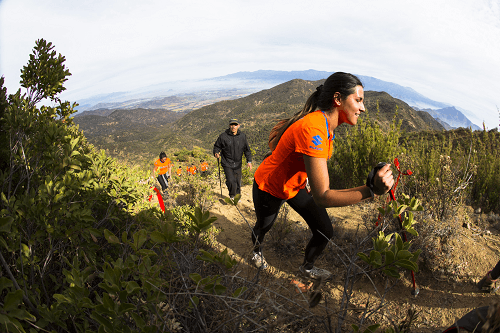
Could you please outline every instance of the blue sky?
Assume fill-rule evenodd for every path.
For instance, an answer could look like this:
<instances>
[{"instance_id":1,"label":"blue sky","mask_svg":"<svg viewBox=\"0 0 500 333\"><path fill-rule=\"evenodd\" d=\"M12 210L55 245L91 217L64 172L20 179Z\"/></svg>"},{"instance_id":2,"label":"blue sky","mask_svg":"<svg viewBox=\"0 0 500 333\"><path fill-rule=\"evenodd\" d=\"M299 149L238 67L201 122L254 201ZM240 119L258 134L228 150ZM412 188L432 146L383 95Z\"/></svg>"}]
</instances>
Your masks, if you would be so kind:
<instances>
[{"instance_id":1,"label":"blue sky","mask_svg":"<svg viewBox=\"0 0 500 333\"><path fill-rule=\"evenodd\" d=\"M467 117L481 127L484 120L488 129L499 126L500 87L500 0L340 0L317 0L312 2L289 0L185 0L181 1L161 0L130 1L126 0L0 0L0 75L4 75L9 94L19 89L19 70L26 64L36 39L43 38L53 43L57 52L66 56L66 64L72 74L61 97L72 101L103 93L132 90L157 83L215 77L242 71L269 70L296 70L345 71L374 77L412 88L429 98L463 108Z\"/></svg>"}]
</instances>

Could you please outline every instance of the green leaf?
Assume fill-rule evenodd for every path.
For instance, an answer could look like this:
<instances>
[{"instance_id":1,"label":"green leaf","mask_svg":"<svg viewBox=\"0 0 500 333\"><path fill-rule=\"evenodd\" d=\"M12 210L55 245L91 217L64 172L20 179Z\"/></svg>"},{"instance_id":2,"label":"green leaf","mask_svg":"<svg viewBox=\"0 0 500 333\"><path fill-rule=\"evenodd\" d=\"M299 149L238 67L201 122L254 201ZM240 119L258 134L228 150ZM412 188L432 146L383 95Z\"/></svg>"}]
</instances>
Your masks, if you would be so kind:
<instances>
[{"instance_id":1,"label":"green leaf","mask_svg":"<svg viewBox=\"0 0 500 333\"><path fill-rule=\"evenodd\" d=\"M227 287L217 284L216 286L215 284L214 290L215 294L220 295L221 295L226 292Z\"/></svg>"},{"instance_id":2,"label":"green leaf","mask_svg":"<svg viewBox=\"0 0 500 333\"><path fill-rule=\"evenodd\" d=\"M130 281L126 283L126 290L128 294L131 294L141 289L137 282L133 281Z\"/></svg>"},{"instance_id":3,"label":"green leaf","mask_svg":"<svg viewBox=\"0 0 500 333\"><path fill-rule=\"evenodd\" d=\"M23 297L23 291L21 290L15 290L17 291L7 293L7 294L4 299L4 308L3 306L4 311L10 311L16 309L22 301Z\"/></svg>"},{"instance_id":4,"label":"green leaf","mask_svg":"<svg viewBox=\"0 0 500 333\"><path fill-rule=\"evenodd\" d=\"M398 269L395 267L389 267L384 269L383 268L383 272L387 275L395 278L399 278L400 277Z\"/></svg>"},{"instance_id":5,"label":"green leaf","mask_svg":"<svg viewBox=\"0 0 500 333\"><path fill-rule=\"evenodd\" d=\"M110 294L104 293L102 298L103 304L107 310L108 309L109 311L113 311L114 309L115 302L114 301L109 295Z\"/></svg>"},{"instance_id":6,"label":"green leaf","mask_svg":"<svg viewBox=\"0 0 500 333\"><path fill-rule=\"evenodd\" d=\"M113 330L113 326L111 321L103 316L102 316L95 311L94 310L90 316L90 317L94 319L102 325L110 332L114 331Z\"/></svg>"},{"instance_id":7,"label":"green leaf","mask_svg":"<svg viewBox=\"0 0 500 333\"><path fill-rule=\"evenodd\" d=\"M130 314L134 320L137 326L142 330L145 326L146 324L144 320L137 314L133 312L132 312L128 314Z\"/></svg>"},{"instance_id":8,"label":"green leaf","mask_svg":"<svg viewBox=\"0 0 500 333\"><path fill-rule=\"evenodd\" d=\"M14 218L9 216L7 217L0 218L0 232L9 233L10 233L11 226L14 219Z\"/></svg>"},{"instance_id":9,"label":"green leaf","mask_svg":"<svg viewBox=\"0 0 500 333\"><path fill-rule=\"evenodd\" d=\"M199 304L199 298L197 296L193 296L190 300L190 304L194 306L195 307L197 307Z\"/></svg>"},{"instance_id":10,"label":"green leaf","mask_svg":"<svg viewBox=\"0 0 500 333\"><path fill-rule=\"evenodd\" d=\"M134 305L130 303L122 303L124 304L120 304L118 308L118 313L119 315L123 315L123 314L131 311L135 309L136 308L135 305Z\"/></svg>"},{"instance_id":11,"label":"green leaf","mask_svg":"<svg viewBox=\"0 0 500 333\"><path fill-rule=\"evenodd\" d=\"M128 240L128 234L125 230L123 233L122 231L122 243L126 244Z\"/></svg>"},{"instance_id":12,"label":"green leaf","mask_svg":"<svg viewBox=\"0 0 500 333\"><path fill-rule=\"evenodd\" d=\"M134 242L134 246L136 250L140 249L147 240L147 234L146 230L142 229L141 230L133 234Z\"/></svg>"},{"instance_id":13,"label":"green leaf","mask_svg":"<svg viewBox=\"0 0 500 333\"><path fill-rule=\"evenodd\" d=\"M155 251L147 249L141 249L137 251L137 255L143 256L144 257L148 257L155 256L158 254Z\"/></svg>"},{"instance_id":14,"label":"green leaf","mask_svg":"<svg viewBox=\"0 0 500 333\"><path fill-rule=\"evenodd\" d=\"M381 266L382 262L382 257L380 252L373 250L370 253L370 265L371 263L374 267L378 267Z\"/></svg>"},{"instance_id":15,"label":"green leaf","mask_svg":"<svg viewBox=\"0 0 500 333\"><path fill-rule=\"evenodd\" d=\"M8 288L12 288L13 286L13 282L9 279L5 277L0 277L0 295L4 289Z\"/></svg>"},{"instance_id":16,"label":"green leaf","mask_svg":"<svg viewBox=\"0 0 500 333\"><path fill-rule=\"evenodd\" d=\"M367 263L370 263L369 257L365 254L360 252L360 253L357 254L358 256L359 257L364 261Z\"/></svg>"},{"instance_id":17,"label":"green leaf","mask_svg":"<svg viewBox=\"0 0 500 333\"><path fill-rule=\"evenodd\" d=\"M104 236L107 241L112 244L121 244L118 238L112 232L107 229L105 229L104 232Z\"/></svg>"},{"instance_id":18,"label":"green leaf","mask_svg":"<svg viewBox=\"0 0 500 333\"><path fill-rule=\"evenodd\" d=\"M10 253L10 249L7 243L3 237L0 237L0 245L4 248L8 250Z\"/></svg>"},{"instance_id":19,"label":"green leaf","mask_svg":"<svg viewBox=\"0 0 500 333\"><path fill-rule=\"evenodd\" d=\"M200 274L196 273L193 273L188 276L197 284L199 283L202 278Z\"/></svg>"},{"instance_id":20,"label":"green leaf","mask_svg":"<svg viewBox=\"0 0 500 333\"><path fill-rule=\"evenodd\" d=\"M16 309L9 311L9 316L14 317L21 320L36 321L36 317L24 309Z\"/></svg>"},{"instance_id":21,"label":"green leaf","mask_svg":"<svg viewBox=\"0 0 500 333\"><path fill-rule=\"evenodd\" d=\"M61 304L68 303L72 303L72 300L64 295L62 294L54 294L53 296L55 300L59 303L63 303Z\"/></svg>"},{"instance_id":22,"label":"green leaf","mask_svg":"<svg viewBox=\"0 0 500 333\"><path fill-rule=\"evenodd\" d=\"M397 252L398 251L403 249L403 241L401 237L398 233L395 233L395 243L397 248Z\"/></svg>"},{"instance_id":23,"label":"green leaf","mask_svg":"<svg viewBox=\"0 0 500 333\"><path fill-rule=\"evenodd\" d=\"M2 314L0 314L0 326L6 327L7 325L11 323L10 319L9 317Z\"/></svg>"},{"instance_id":24,"label":"green leaf","mask_svg":"<svg viewBox=\"0 0 500 333\"><path fill-rule=\"evenodd\" d=\"M418 236L418 232L413 228L407 228L407 230L406 228L407 232L411 234L416 237Z\"/></svg>"},{"instance_id":25,"label":"green leaf","mask_svg":"<svg viewBox=\"0 0 500 333\"><path fill-rule=\"evenodd\" d=\"M396 262L396 265L414 272L418 272L418 268L417 264L409 260L403 259Z\"/></svg>"},{"instance_id":26,"label":"green leaf","mask_svg":"<svg viewBox=\"0 0 500 333\"><path fill-rule=\"evenodd\" d=\"M245 292L248 288L244 286L239 288L233 293L233 295L232 296L236 298L238 297Z\"/></svg>"},{"instance_id":27,"label":"green leaf","mask_svg":"<svg viewBox=\"0 0 500 333\"><path fill-rule=\"evenodd\" d=\"M396 255L397 260L403 259L407 259L411 257L412 255L412 253L406 250L400 250L402 251L398 251L397 256Z\"/></svg>"},{"instance_id":28,"label":"green leaf","mask_svg":"<svg viewBox=\"0 0 500 333\"><path fill-rule=\"evenodd\" d=\"M391 251L386 251L385 254L385 265L388 265L393 263L395 259L395 256L393 252Z\"/></svg>"},{"instance_id":29,"label":"green leaf","mask_svg":"<svg viewBox=\"0 0 500 333\"><path fill-rule=\"evenodd\" d=\"M366 333L374 333L380 326L380 324L375 324L370 326L363 332Z\"/></svg>"},{"instance_id":30,"label":"green leaf","mask_svg":"<svg viewBox=\"0 0 500 333\"><path fill-rule=\"evenodd\" d=\"M152 241L158 243L165 243L166 241L166 240L165 236L161 233L157 231L153 231L150 236Z\"/></svg>"},{"instance_id":31,"label":"green leaf","mask_svg":"<svg viewBox=\"0 0 500 333\"><path fill-rule=\"evenodd\" d=\"M422 251L423 250L419 249L412 254L412 258L410 260L413 262L417 263L418 258Z\"/></svg>"}]
</instances>

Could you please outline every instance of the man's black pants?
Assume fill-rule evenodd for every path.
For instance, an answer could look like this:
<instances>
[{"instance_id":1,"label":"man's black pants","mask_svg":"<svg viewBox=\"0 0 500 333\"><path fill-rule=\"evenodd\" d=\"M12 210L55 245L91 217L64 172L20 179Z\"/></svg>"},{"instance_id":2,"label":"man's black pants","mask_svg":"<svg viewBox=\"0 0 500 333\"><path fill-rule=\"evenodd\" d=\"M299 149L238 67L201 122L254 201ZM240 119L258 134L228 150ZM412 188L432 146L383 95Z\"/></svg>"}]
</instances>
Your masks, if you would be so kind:
<instances>
[{"instance_id":1,"label":"man's black pants","mask_svg":"<svg viewBox=\"0 0 500 333\"><path fill-rule=\"evenodd\" d=\"M224 172L226 177L226 183L229 193L229 197L233 197L237 194L241 194L241 185L242 169L240 168L235 169L228 167L223 167Z\"/></svg>"}]
</instances>

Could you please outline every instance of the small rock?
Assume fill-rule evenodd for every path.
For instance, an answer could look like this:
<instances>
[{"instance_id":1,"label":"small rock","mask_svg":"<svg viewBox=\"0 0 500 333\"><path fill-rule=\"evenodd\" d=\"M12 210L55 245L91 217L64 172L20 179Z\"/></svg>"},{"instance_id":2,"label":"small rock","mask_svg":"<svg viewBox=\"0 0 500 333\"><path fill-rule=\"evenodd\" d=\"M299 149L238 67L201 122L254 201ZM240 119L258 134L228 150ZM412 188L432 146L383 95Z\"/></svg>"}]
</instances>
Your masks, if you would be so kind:
<instances>
[{"instance_id":1,"label":"small rock","mask_svg":"<svg viewBox=\"0 0 500 333\"><path fill-rule=\"evenodd\" d=\"M463 227L467 229L470 229L470 224L468 222L464 222L462 226Z\"/></svg>"},{"instance_id":2,"label":"small rock","mask_svg":"<svg viewBox=\"0 0 500 333\"><path fill-rule=\"evenodd\" d=\"M473 212L476 214L481 214L481 208L480 207L478 208Z\"/></svg>"}]
</instances>

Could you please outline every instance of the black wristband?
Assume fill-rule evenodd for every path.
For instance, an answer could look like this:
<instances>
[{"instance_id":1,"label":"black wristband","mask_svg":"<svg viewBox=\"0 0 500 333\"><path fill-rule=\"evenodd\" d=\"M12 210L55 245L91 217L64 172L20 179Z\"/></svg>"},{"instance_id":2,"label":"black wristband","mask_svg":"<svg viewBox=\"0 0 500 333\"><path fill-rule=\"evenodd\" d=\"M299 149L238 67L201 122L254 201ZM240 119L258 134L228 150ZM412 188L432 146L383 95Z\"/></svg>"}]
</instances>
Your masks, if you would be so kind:
<instances>
[{"instance_id":1,"label":"black wristband","mask_svg":"<svg viewBox=\"0 0 500 333\"><path fill-rule=\"evenodd\" d=\"M374 185L373 183L375 174L383 167L388 163L384 162L379 162L371 171L368 175L366 183L366 186L369 187L372 197L374 197Z\"/></svg>"}]
</instances>

